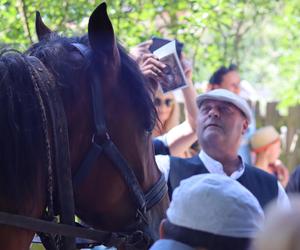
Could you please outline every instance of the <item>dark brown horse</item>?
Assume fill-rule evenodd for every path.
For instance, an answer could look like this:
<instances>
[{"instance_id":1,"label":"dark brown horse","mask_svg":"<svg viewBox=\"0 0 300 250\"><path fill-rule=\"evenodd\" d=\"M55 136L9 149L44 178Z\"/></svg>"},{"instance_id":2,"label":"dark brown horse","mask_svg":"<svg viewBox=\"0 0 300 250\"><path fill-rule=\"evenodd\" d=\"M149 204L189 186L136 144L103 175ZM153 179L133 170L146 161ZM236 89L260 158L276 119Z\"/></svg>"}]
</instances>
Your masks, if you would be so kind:
<instances>
[{"instance_id":1,"label":"dark brown horse","mask_svg":"<svg viewBox=\"0 0 300 250\"><path fill-rule=\"evenodd\" d=\"M154 160L151 132L157 116L151 98L151 93L136 64L116 42L113 28L106 12L106 4L101 4L90 17L88 35L81 37L66 38L50 31L38 17L36 23L39 42L35 44L24 54L9 52L2 54L0 62L0 211L40 218L49 204L49 194L57 181L48 177L55 170L53 155L54 141L62 134L53 132L53 127L60 122L61 115L66 114L67 130L72 175L77 181L74 190L75 209L78 217L85 223L101 230L131 232L139 229L147 232L152 240L158 238L158 226L165 213L169 201L167 195L163 195L152 204L145 215L149 224L137 220L137 214L146 208L132 193L133 188L127 184L133 182L122 175L111 156L110 151L104 147L113 141L134 174L142 191L146 193L157 183L161 176ZM28 249L34 234L33 230L26 230L11 226L0 225L0 249L11 250L22 250ZM94 144L103 146L104 150L92 160L86 158ZM102 115L107 129L97 127L97 105L101 105L104 112ZM64 110L58 110L59 114L51 114L50 107L60 102L54 94L59 93ZM54 189L54 209L59 210L59 205L55 195L58 191ZM81 165L86 161L91 162L86 170L82 170ZM57 149L65 150L65 145L58 145ZM96 81L91 90L90 81ZM92 92L100 86L101 92Z\"/></svg>"}]
</instances>

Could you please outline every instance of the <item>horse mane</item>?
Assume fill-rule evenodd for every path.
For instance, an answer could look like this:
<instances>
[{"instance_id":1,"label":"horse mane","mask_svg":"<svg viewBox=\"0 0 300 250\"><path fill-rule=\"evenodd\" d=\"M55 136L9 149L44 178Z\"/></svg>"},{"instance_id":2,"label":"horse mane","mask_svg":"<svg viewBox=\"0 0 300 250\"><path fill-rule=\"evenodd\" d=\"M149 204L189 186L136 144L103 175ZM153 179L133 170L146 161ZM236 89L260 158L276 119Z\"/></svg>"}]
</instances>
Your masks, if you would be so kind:
<instances>
[{"instance_id":1,"label":"horse mane","mask_svg":"<svg viewBox=\"0 0 300 250\"><path fill-rule=\"evenodd\" d=\"M157 113L151 97L152 91L149 83L141 72L136 62L126 53L124 48L119 44L119 52L121 57L122 67L122 75L126 81L127 85L124 90L129 95L132 102L133 108L137 110L139 119L143 122L144 127L148 132L152 132L156 122L157 118Z\"/></svg>"},{"instance_id":2,"label":"horse mane","mask_svg":"<svg viewBox=\"0 0 300 250\"><path fill-rule=\"evenodd\" d=\"M74 85L75 80L81 71L95 70L93 65L99 65L95 56L91 52L85 60L78 60L70 58L70 53L75 49L72 43L80 43L89 47L88 36L66 38L60 36L56 33L51 33L48 37L33 45L27 52L29 54L38 57L53 74L60 86L70 88L69 91L75 95L77 91ZM147 82L140 70L136 62L130 57L122 46L118 43L118 47L121 60L121 68L119 80L123 82L119 86L130 98L132 109L137 112L137 116L143 127L146 131L151 132L154 127L157 118L157 114L151 98L151 92Z\"/></svg>"},{"instance_id":3,"label":"horse mane","mask_svg":"<svg viewBox=\"0 0 300 250\"><path fill-rule=\"evenodd\" d=\"M34 90L34 83L32 78L29 64L28 57L17 52L11 51L7 51L0 54L0 151L0 194L8 206L13 205L16 213L21 204L30 202L28 197L35 195L37 181L40 175L46 168L44 160L46 156L45 147L45 137L43 127L43 120L40 110L40 104Z\"/></svg>"},{"instance_id":4,"label":"horse mane","mask_svg":"<svg viewBox=\"0 0 300 250\"><path fill-rule=\"evenodd\" d=\"M41 104L35 92L34 84L47 85L38 77L41 80L34 79L32 71L36 71L30 63L30 56L33 55L40 59L48 70L52 73L57 85L64 88L68 88L67 93L73 95L77 94L76 84L74 84L77 75L84 70L92 70L95 58L91 55L85 60L74 60L69 54L75 49L72 43L81 43L88 46L88 41L87 36L68 38L63 37L53 34L47 40L43 40L35 44L24 54L14 51L5 51L0 54L0 148L0 195L8 202L15 205L16 213L18 208L19 204L23 204L24 200L34 196L37 191L36 186L38 179L47 169L47 155L45 130L45 122L41 113ZM135 62L127 54L122 46L118 45L121 61L121 67L119 80L124 82L120 86L127 96L128 95L132 105L132 109L136 111L138 120L146 131L151 131L156 121L157 114L150 96L151 94L147 87L146 81ZM47 92L47 86L42 88Z\"/></svg>"}]
</instances>

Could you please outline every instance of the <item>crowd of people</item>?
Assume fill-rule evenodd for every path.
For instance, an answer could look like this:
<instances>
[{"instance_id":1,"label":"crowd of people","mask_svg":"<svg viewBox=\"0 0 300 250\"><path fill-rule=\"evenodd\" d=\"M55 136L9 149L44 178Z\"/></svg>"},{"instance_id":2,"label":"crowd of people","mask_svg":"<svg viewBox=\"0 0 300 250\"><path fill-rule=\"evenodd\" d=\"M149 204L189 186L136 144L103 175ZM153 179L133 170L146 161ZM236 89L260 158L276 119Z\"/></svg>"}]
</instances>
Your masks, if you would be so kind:
<instances>
[{"instance_id":1,"label":"crowd of people","mask_svg":"<svg viewBox=\"0 0 300 250\"><path fill-rule=\"evenodd\" d=\"M156 125L152 133L157 165L167 181L171 203L167 213L166 219L161 222L160 233L160 239L154 243L150 250L170 249L205 250L285 250L300 249L300 243L297 236L300 228L300 197L295 197L290 200L286 192L295 193L300 193L300 165L290 176L288 170L280 160L281 146L280 135L272 125L256 129L255 114L245 99L239 96L241 88L240 84L241 79L236 65L222 66L213 73L210 79L205 93L197 95L192 80L192 68L182 51L178 56L187 82L186 87L181 89L184 101L184 118L180 122L181 112L173 91L164 92L158 83L163 79L166 65L153 54L149 49L153 42L151 39L131 49L131 54L138 64L148 83L153 93L153 102L156 108L158 117ZM199 151L190 148L197 142Z\"/></svg>"},{"instance_id":2,"label":"crowd of people","mask_svg":"<svg viewBox=\"0 0 300 250\"><path fill-rule=\"evenodd\" d=\"M163 71L165 65L148 50L151 40L136 47L133 54L141 70L155 89L154 100L158 115L158 121L153 133L153 141L155 149L157 165L164 175L168 185L171 203L167 213L167 218L161 222L160 235L161 239L152 246L151 250L166 249L238 250L249 249L257 250L268 249L300 249L300 244L297 240L297 230L300 225L299 201L297 197L291 203L285 190L296 193L300 191L300 167L296 169L289 180L289 171L279 159L281 151L281 136L273 126L256 128L255 114L245 99L239 96L241 88L240 84L241 79L236 65L224 66L217 69L212 75L207 86L206 92L197 96L192 81L192 70L183 54L179 55L189 87L181 89L184 97L185 113L185 119L181 124L178 117L179 111L177 103L172 92L163 93L158 83L160 78L164 78ZM190 147L197 140L199 145L199 152L189 151ZM285 219L288 223L283 230L284 236L276 228L285 226ZM274 241L268 241L273 234L280 236ZM273 209L268 213L268 206L273 203Z\"/></svg>"}]
</instances>

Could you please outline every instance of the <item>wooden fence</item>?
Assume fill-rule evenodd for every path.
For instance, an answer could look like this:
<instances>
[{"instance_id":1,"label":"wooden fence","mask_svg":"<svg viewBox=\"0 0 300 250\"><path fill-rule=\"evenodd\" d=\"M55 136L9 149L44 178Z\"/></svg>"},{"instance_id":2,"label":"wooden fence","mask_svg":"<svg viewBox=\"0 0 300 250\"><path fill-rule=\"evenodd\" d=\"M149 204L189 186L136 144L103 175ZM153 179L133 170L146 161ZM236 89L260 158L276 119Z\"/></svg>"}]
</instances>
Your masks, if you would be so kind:
<instances>
[{"instance_id":1,"label":"wooden fence","mask_svg":"<svg viewBox=\"0 0 300 250\"><path fill-rule=\"evenodd\" d=\"M290 171L294 169L295 166L300 164L300 105L289 108L287 116L281 116L276 108L278 104L277 102L271 102L266 104L266 112L261 112L260 108L259 103L255 103L253 107L255 107L256 124L256 128L268 125L272 125L281 133L282 139L282 153L281 157L280 157L284 164L288 167ZM261 113L265 113L264 115Z\"/></svg>"}]
</instances>

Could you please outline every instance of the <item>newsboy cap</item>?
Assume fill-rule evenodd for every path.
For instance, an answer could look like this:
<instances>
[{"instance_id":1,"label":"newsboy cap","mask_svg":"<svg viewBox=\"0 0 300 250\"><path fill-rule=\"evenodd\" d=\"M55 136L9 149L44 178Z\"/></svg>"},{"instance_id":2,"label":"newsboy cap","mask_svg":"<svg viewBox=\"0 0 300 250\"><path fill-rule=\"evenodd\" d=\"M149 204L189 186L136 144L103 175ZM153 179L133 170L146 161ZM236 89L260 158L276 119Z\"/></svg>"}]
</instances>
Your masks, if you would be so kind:
<instances>
[{"instance_id":1,"label":"newsboy cap","mask_svg":"<svg viewBox=\"0 0 300 250\"><path fill-rule=\"evenodd\" d=\"M253 238L259 229L260 230L262 221L264 217L263 211L259 203L252 193L243 186L237 181L229 177L218 174L209 173L196 175L181 181L179 186L174 190L171 203L167 211L167 218L172 224L183 227L222 236L226 236L240 238Z\"/></svg>"},{"instance_id":2,"label":"newsboy cap","mask_svg":"<svg viewBox=\"0 0 300 250\"><path fill-rule=\"evenodd\" d=\"M251 123L252 117L252 112L246 100L239 96L225 89L216 89L203 94L200 94L196 99L198 107L200 107L205 100L214 100L227 102L232 104L236 107L246 116L247 120Z\"/></svg>"}]
</instances>

